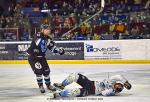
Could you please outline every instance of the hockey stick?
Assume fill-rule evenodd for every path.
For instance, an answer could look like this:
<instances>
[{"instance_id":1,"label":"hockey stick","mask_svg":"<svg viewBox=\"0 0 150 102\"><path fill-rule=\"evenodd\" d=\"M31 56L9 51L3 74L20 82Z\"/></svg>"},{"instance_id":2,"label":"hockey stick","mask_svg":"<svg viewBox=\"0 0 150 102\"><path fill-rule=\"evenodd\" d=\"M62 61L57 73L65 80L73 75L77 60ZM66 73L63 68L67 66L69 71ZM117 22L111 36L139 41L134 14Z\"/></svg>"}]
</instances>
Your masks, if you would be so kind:
<instances>
[{"instance_id":1,"label":"hockey stick","mask_svg":"<svg viewBox=\"0 0 150 102\"><path fill-rule=\"evenodd\" d=\"M100 14L103 10L105 5L105 1L103 0L101 0L101 7L99 11L90 17L85 20L86 21L81 22L81 23L70 30L62 35L64 37L65 36L74 30L79 27L83 24L87 22L91 19Z\"/></svg>"}]
</instances>

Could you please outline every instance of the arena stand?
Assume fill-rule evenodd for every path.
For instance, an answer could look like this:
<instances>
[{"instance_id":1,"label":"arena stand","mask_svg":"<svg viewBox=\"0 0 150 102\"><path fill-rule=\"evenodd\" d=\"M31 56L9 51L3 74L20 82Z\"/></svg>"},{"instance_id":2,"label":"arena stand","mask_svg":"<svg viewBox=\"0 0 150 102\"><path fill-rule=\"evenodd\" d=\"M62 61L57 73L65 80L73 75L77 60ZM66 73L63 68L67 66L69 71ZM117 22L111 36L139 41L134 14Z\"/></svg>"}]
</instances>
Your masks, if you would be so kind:
<instances>
[{"instance_id":1,"label":"arena stand","mask_svg":"<svg viewBox=\"0 0 150 102\"><path fill-rule=\"evenodd\" d=\"M53 1L47 0L32 0L34 1L29 0L23 1L25 0L15 0L5 4L9 5L7 13L1 13L0 20L0 33L0 37L1 41L16 41L14 40L22 41L26 41L31 40L34 34L39 31L39 25L42 23L47 23L51 25L53 38L56 40L107 40L130 39L150 39L150 29L149 25L150 21L150 5L149 0L142 0L142 2L139 0L105 0L106 4L105 8L102 14L93 18L87 23L82 25L78 28L73 31L67 36L63 38L63 34L65 33L76 25L80 24L82 22L90 16L96 13L100 9L99 4L100 0L73 0L75 1L69 0L57 0ZM48 10L51 12L41 12L41 10Z\"/></svg>"}]
</instances>

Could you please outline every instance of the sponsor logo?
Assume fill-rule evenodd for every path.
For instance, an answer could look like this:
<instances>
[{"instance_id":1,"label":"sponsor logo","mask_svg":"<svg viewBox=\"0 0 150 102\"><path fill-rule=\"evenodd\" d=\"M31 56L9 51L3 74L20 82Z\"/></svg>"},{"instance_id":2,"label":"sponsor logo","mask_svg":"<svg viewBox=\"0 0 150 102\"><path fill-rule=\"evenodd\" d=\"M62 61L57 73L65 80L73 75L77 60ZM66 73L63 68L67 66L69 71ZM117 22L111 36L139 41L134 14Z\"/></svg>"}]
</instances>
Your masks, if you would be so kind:
<instances>
[{"instance_id":1,"label":"sponsor logo","mask_svg":"<svg viewBox=\"0 0 150 102\"><path fill-rule=\"evenodd\" d=\"M31 45L25 44L23 45L18 45L18 51L26 51L30 46Z\"/></svg>"},{"instance_id":2,"label":"sponsor logo","mask_svg":"<svg viewBox=\"0 0 150 102\"><path fill-rule=\"evenodd\" d=\"M5 49L5 46L0 46L0 50Z\"/></svg>"},{"instance_id":3,"label":"sponsor logo","mask_svg":"<svg viewBox=\"0 0 150 102\"><path fill-rule=\"evenodd\" d=\"M8 54L8 51L0 51L0 54Z\"/></svg>"},{"instance_id":4,"label":"sponsor logo","mask_svg":"<svg viewBox=\"0 0 150 102\"><path fill-rule=\"evenodd\" d=\"M121 50L119 46L112 46L108 47L110 46L106 47L108 46L104 47L93 47L95 46L91 44L87 44L85 45L86 49L85 49L87 53L86 55L85 53L85 59L121 59Z\"/></svg>"},{"instance_id":5,"label":"sponsor logo","mask_svg":"<svg viewBox=\"0 0 150 102\"><path fill-rule=\"evenodd\" d=\"M71 52L68 51L64 53L66 54L64 55L75 56L77 55L77 52Z\"/></svg>"},{"instance_id":6,"label":"sponsor logo","mask_svg":"<svg viewBox=\"0 0 150 102\"><path fill-rule=\"evenodd\" d=\"M64 50L65 50L65 54L63 55L76 56L77 54L77 52L82 51L82 48L80 47L65 47Z\"/></svg>"},{"instance_id":7,"label":"sponsor logo","mask_svg":"<svg viewBox=\"0 0 150 102\"><path fill-rule=\"evenodd\" d=\"M112 47L100 48L96 48L92 45L86 44L87 53L88 52L111 52L120 51L120 48L118 47Z\"/></svg>"}]
</instances>

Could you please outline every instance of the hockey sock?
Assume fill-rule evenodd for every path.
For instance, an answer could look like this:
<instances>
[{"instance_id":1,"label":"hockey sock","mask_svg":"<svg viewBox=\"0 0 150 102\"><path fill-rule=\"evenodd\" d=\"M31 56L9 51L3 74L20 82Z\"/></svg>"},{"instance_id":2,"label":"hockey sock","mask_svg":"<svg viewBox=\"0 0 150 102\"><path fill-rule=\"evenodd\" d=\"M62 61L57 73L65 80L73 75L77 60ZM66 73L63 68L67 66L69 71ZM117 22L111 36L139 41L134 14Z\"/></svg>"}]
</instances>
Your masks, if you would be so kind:
<instances>
[{"instance_id":1,"label":"hockey sock","mask_svg":"<svg viewBox=\"0 0 150 102\"><path fill-rule=\"evenodd\" d=\"M78 82L77 81L79 77L78 73L71 73L62 83L63 86L66 86L74 82Z\"/></svg>"},{"instance_id":2,"label":"hockey sock","mask_svg":"<svg viewBox=\"0 0 150 102\"><path fill-rule=\"evenodd\" d=\"M49 74L48 76L44 76L45 83L47 87L47 89L51 90L52 91L56 91L56 88L55 87L51 85L50 78Z\"/></svg>"},{"instance_id":3,"label":"hockey sock","mask_svg":"<svg viewBox=\"0 0 150 102\"><path fill-rule=\"evenodd\" d=\"M37 82L39 87L43 86L43 80L42 75L36 75Z\"/></svg>"},{"instance_id":4,"label":"hockey sock","mask_svg":"<svg viewBox=\"0 0 150 102\"><path fill-rule=\"evenodd\" d=\"M48 75L49 76L44 76L44 80L47 87L49 87L50 83L51 84L50 80L50 76Z\"/></svg>"}]
</instances>

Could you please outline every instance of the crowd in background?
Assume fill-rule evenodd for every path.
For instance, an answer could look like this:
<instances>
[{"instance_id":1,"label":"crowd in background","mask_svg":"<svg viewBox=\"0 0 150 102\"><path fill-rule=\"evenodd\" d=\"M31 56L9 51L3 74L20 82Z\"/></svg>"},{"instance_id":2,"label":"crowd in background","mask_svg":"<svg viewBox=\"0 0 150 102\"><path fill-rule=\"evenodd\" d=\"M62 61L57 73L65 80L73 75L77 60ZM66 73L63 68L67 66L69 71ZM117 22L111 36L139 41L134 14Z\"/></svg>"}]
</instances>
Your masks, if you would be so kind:
<instances>
[{"instance_id":1,"label":"crowd in background","mask_svg":"<svg viewBox=\"0 0 150 102\"><path fill-rule=\"evenodd\" d=\"M78 25L88 18L93 15L101 9L100 4L101 0L17 0L13 0L13 1L8 8L8 13L1 13L0 20L0 40L31 40L35 33L39 31L40 24L45 23L50 24L52 30L51 35L55 40L106 40L129 39L150 39L150 0L105 0L106 4L103 12L91 19L87 22L82 24L81 26L70 32L66 34L69 30ZM41 10L47 10L47 12L41 12ZM32 9L34 13L28 11ZM17 32L18 34L17 38L15 38ZM13 27L15 29L9 29Z\"/></svg>"}]
</instances>

